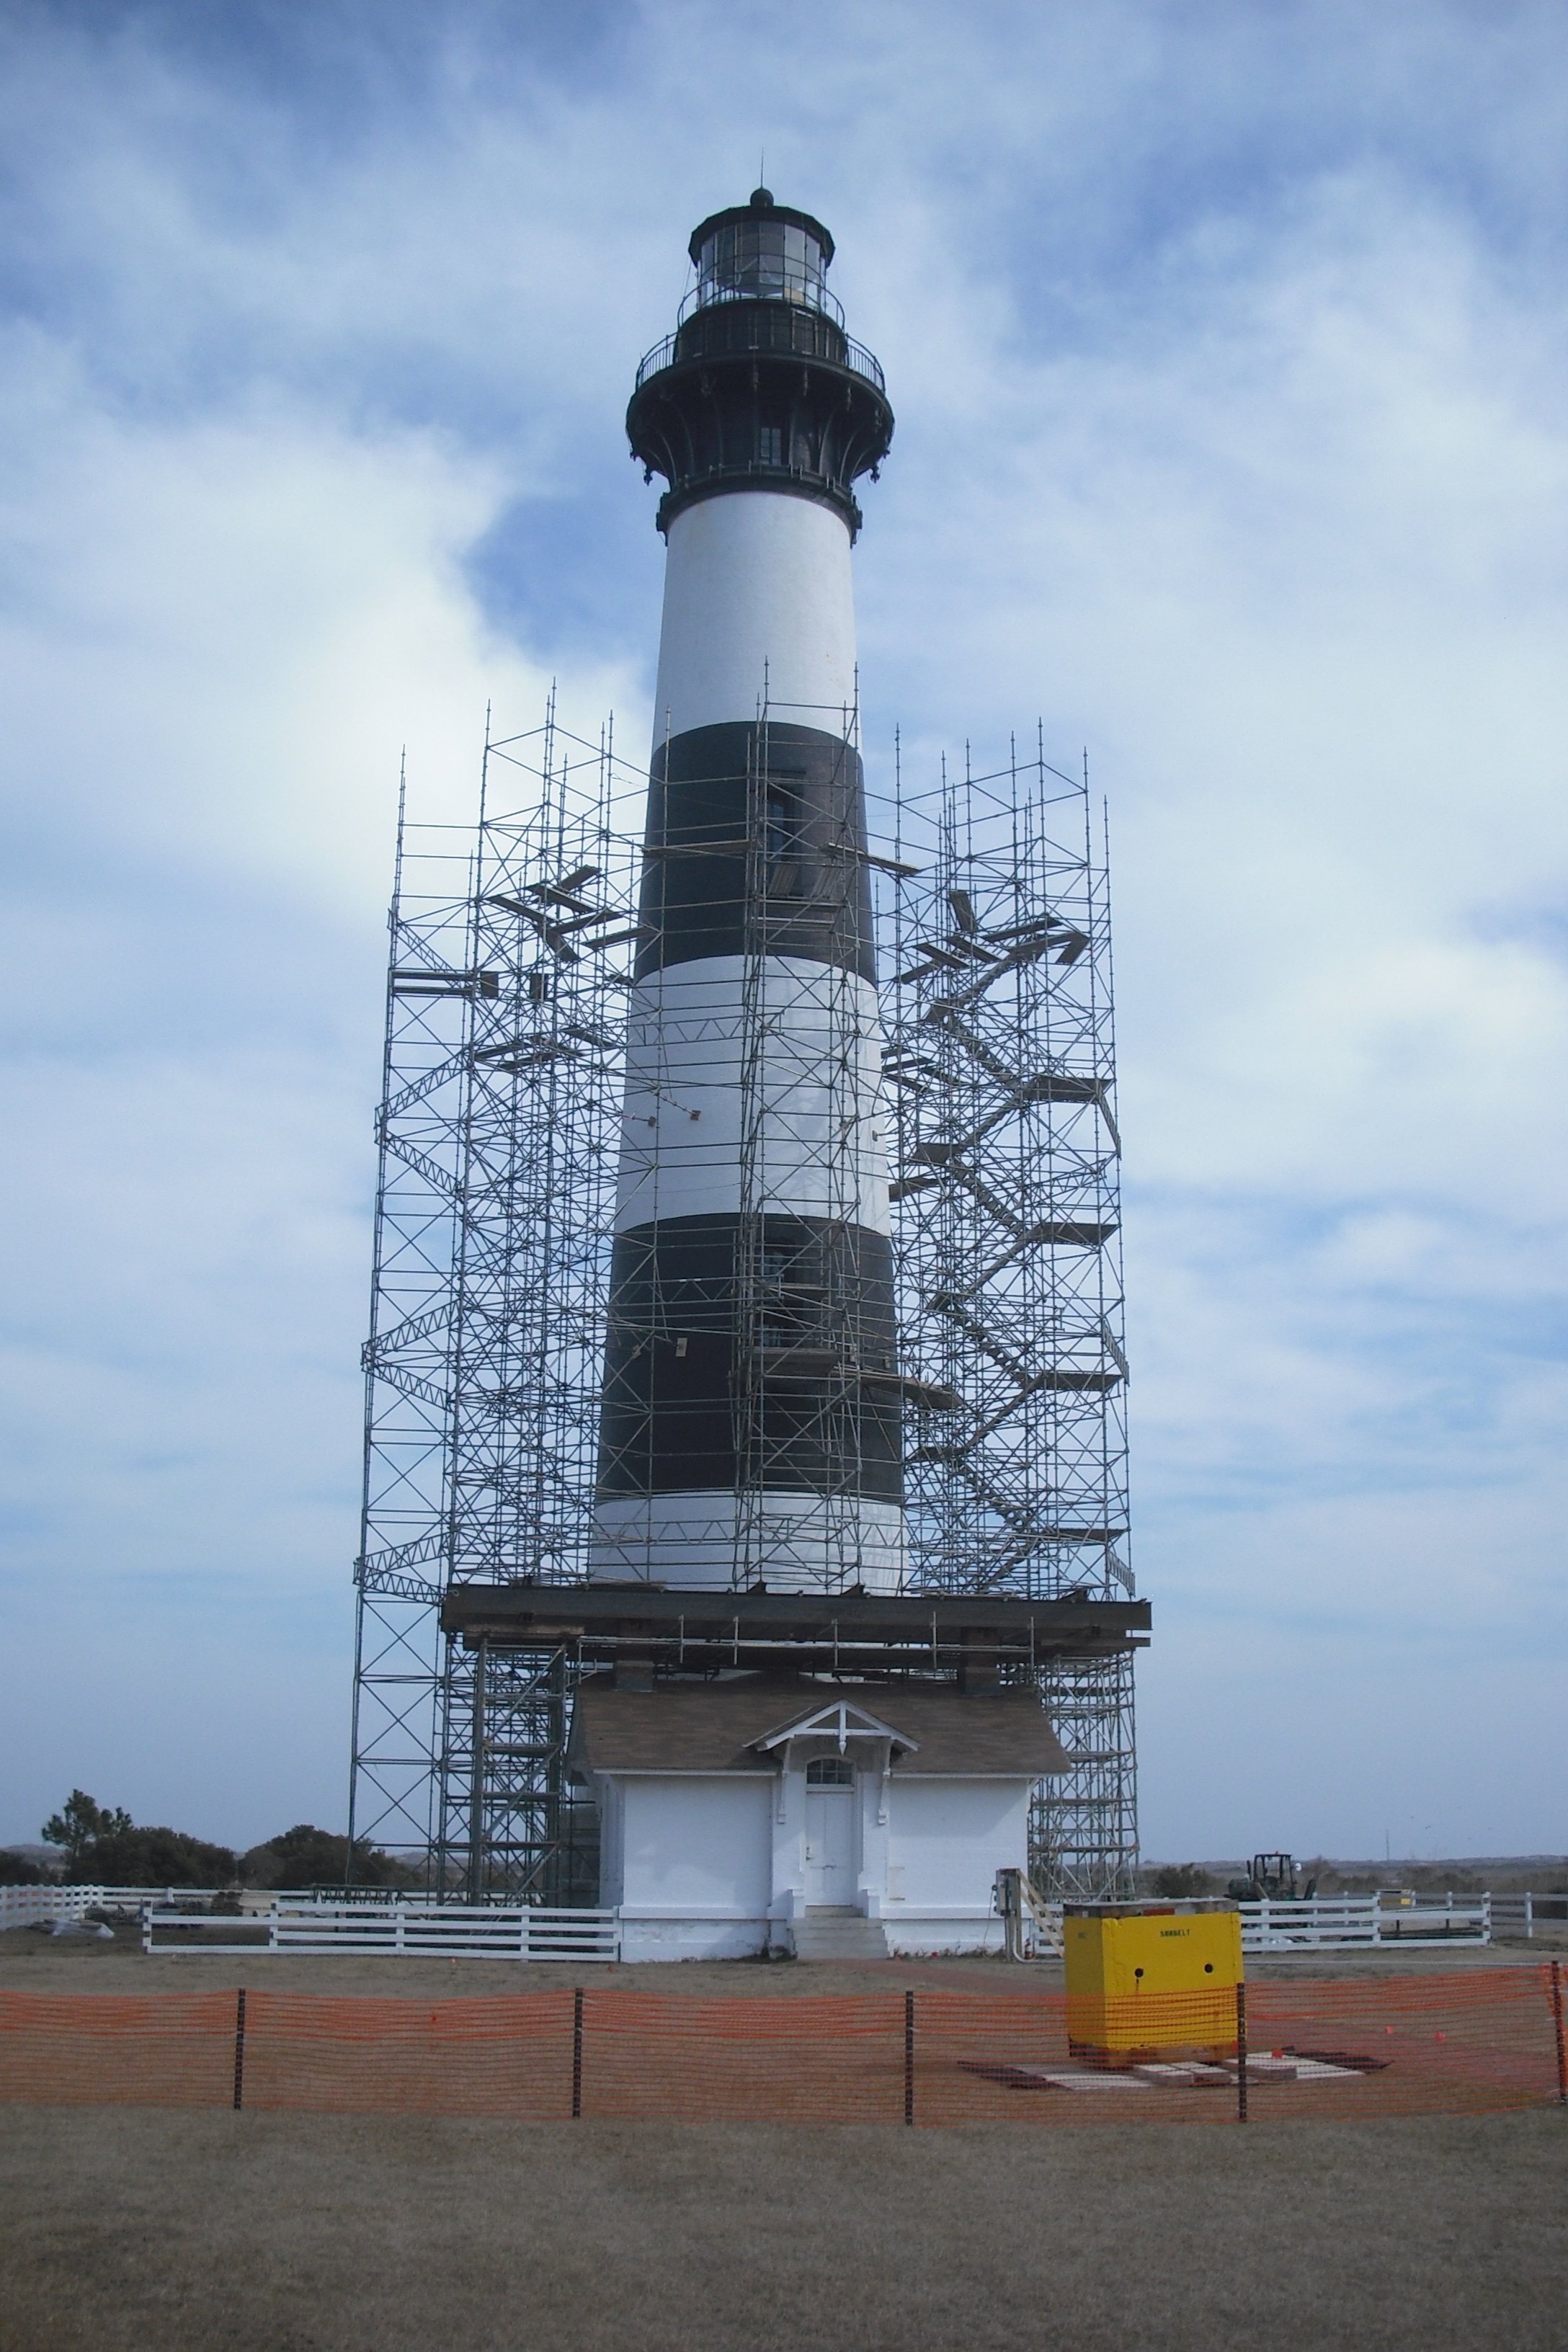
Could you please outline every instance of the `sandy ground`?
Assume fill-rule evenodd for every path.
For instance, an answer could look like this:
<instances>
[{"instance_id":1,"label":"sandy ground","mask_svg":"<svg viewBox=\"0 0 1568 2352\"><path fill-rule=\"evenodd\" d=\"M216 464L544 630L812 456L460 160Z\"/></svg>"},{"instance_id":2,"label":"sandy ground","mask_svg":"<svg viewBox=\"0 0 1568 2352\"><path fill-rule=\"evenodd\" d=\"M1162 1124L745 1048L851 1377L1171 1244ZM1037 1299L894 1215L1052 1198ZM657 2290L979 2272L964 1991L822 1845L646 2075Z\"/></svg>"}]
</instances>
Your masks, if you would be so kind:
<instances>
[{"instance_id":1,"label":"sandy ground","mask_svg":"<svg viewBox=\"0 0 1568 2352\"><path fill-rule=\"evenodd\" d=\"M687 1962L633 1966L409 1958L374 1956L143 1954L136 1927L121 1927L111 1943L15 1929L0 1935L0 1986L43 1990L142 1991L253 1985L293 1991L428 1997L512 1992L577 1985L633 1985L643 1990L754 1996L866 1992L921 1984L999 1994L1062 1986L1060 1964L1012 1965L992 1958L842 1963ZM1568 1959L1568 1931L1558 1927L1552 1940L1495 1942L1490 1946L1415 1942L1382 1948L1248 1957L1250 1979L1375 1977Z\"/></svg>"},{"instance_id":2,"label":"sandy ground","mask_svg":"<svg viewBox=\"0 0 1568 2352\"><path fill-rule=\"evenodd\" d=\"M16 2352L1186 2352L1262 2343L1284 2352L1419 2345L1426 2352L1560 2352L1568 2337L1568 2116L1558 2112L1333 2126L1307 2122L1207 2130L1147 2126L936 2130L508 2124L142 2110L11 2108L0 2144L0 2347Z\"/></svg>"}]
</instances>

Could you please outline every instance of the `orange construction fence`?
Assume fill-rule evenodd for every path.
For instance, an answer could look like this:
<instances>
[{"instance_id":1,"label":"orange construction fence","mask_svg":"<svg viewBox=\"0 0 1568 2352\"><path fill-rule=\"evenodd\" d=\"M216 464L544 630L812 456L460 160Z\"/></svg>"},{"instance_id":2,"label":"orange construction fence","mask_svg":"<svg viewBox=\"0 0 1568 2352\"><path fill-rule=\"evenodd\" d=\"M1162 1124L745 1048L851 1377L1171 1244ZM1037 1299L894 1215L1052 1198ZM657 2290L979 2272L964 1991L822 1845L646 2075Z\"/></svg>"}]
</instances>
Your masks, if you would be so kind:
<instances>
[{"instance_id":1,"label":"orange construction fence","mask_svg":"<svg viewBox=\"0 0 1568 2352\"><path fill-rule=\"evenodd\" d=\"M599 1987L434 1999L321 1996L263 1989L143 1994L55 1995L0 1990L0 2099L49 2103L119 2103L510 2118L918 2124L1208 2119L1301 2115L1331 2119L1521 2107L1567 2100L1562 1969L1554 1962L1400 1978L1270 1981L1245 1987L1232 2032L1216 2042L1211 2003L1163 1995L1137 2011L1141 2036L1106 2060L1069 2034L1065 1995L1052 1991L989 1994L936 1989L849 1995L699 1996Z\"/></svg>"}]
</instances>

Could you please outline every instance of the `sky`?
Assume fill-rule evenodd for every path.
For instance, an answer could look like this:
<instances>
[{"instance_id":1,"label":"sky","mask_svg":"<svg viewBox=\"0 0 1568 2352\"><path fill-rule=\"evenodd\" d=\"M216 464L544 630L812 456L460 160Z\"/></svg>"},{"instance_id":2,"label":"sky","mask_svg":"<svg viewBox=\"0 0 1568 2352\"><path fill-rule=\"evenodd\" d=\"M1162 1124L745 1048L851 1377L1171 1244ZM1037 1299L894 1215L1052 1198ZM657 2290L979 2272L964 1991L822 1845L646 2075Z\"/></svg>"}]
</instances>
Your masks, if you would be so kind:
<instances>
[{"instance_id":1,"label":"sky","mask_svg":"<svg viewBox=\"0 0 1568 2352\"><path fill-rule=\"evenodd\" d=\"M4 1218L0 1838L30 1839L70 1789L241 1848L301 1819L342 1827L384 932L400 755L416 814L468 818L489 702L502 733L536 723L550 680L585 734L613 708L622 748L648 735L663 552L621 423L637 359L673 323L691 226L757 180L829 223L850 330L882 359L899 425L856 555L864 734L872 775L973 743L981 766L1037 721L1061 766L1086 753L1112 831L1136 1566L1156 1627L1140 1684L1143 1848L1152 1858L1564 1851L1565 1103L1568 1027L1568 21L1555 5L1295 0L800 0L788 10L713 0L323 0L12 5L0 14L0 668L4 695Z\"/></svg>"}]
</instances>

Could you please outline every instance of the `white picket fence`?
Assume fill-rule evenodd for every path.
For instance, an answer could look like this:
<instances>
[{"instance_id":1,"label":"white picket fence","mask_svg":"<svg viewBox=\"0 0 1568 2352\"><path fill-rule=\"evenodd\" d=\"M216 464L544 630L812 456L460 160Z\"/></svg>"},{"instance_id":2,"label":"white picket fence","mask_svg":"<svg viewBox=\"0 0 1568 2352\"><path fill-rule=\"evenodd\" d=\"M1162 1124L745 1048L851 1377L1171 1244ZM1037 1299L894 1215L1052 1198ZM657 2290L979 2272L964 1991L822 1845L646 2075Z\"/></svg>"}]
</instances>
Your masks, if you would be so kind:
<instances>
[{"instance_id":1,"label":"white picket fence","mask_svg":"<svg viewBox=\"0 0 1568 2352\"><path fill-rule=\"evenodd\" d=\"M310 1898L285 1898L245 1917L201 1916L158 1902L142 1912L142 1944L148 1953L357 1953L514 1960L616 1961L620 1952L620 1915L612 1909L475 1906L396 1901L381 1904L343 1904ZM252 1929L246 1940L237 1940L237 1930Z\"/></svg>"},{"instance_id":2,"label":"white picket fence","mask_svg":"<svg viewBox=\"0 0 1568 2352\"><path fill-rule=\"evenodd\" d=\"M276 1903L316 1900L314 1890L244 1889L219 1890L184 1886L156 1888L95 1884L53 1885L39 1886L0 1886L0 1931L58 1920L79 1920L89 1911L98 1910L141 1915L152 1905L205 1914L217 1902L229 1906L237 1901L242 1916L264 1916Z\"/></svg>"},{"instance_id":3,"label":"white picket fence","mask_svg":"<svg viewBox=\"0 0 1568 2352\"><path fill-rule=\"evenodd\" d=\"M1423 1895L1392 1907L1374 1895L1238 1903L1243 1952L1260 1953L1451 1941L1489 1944L1494 1925L1521 1926L1532 1936L1531 1916L1546 1916L1540 1906L1555 1905L1555 1916L1568 1916L1565 1898ZM1059 1958L1063 1952L1063 1906L1041 1901L1018 1872L998 1874L997 1904L1005 1923L1007 1957L1030 1960Z\"/></svg>"},{"instance_id":4,"label":"white picket fence","mask_svg":"<svg viewBox=\"0 0 1568 2352\"><path fill-rule=\"evenodd\" d=\"M152 1902L174 1903L183 1898L205 1902L212 1898L205 1890L174 1888L121 1887L100 1885L0 1886L0 1931L58 1920L79 1921L89 1910L102 1909L140 1911Z\"/></svg>"},{"instance_id":5,"label":"white picket fence","mask_svg":"<svg viewBox=\"0 0 1568 2352\"><path fill-rule=\"evenodd\" d=\"M338 1901L279 1890L243 1890L238 1912L212 1912L212 1903L235 1899L203 1888L86 1885L0 1886L0 1930L80 1920L90 1911L127 1912L141 1918L143 1949L153 1952L201 1950L207 1953L360 1952L520 1959L615 1960L619 1957L619 1921L615 1911L441 1905L402 1899Z\"/></svg>"},{"instance_id":6,"label":"white picket fence","mask_svg":"<svg viewBox=\"0 0 1568 2352\"><path fill-rule=\"evenodd\" d=\"M1381 1947L1403 1941L1459 1940L1488 1945L1492 1933L1492 1898L1486 1895L1470 1897L1424 1896L1397 1907L1386 1907L1376 1895L1239 1903L1244 1953L1350 1947Z\"/></svg>"},{"instance_id":7,"label":"white picket fence","mask_svg":"<svg viewBox=\"0 0 1568 2352\"><path fill-rule=\"evenodd\" d=\"M372 1896L370 1889L344 1901L283 1890L243 1890L239 1914L211 1915L212 1890L58 1885L0 1887L0 1931L83 1916L91 1910L128 1911L141 1917L147 1950L417 1952L511 1958L615 1959L619 1952L618 1916L608 1910L478 1907ZM1568 1896L1525 1895L1421 1895L1395 1906L1375 1895L1240 1904L1243 1949L1258 1952L1456 1941L1488 1944L1496 1931L1534 1937L1537 1922L1568 1922ZM1063 1907L1042 1902L1026 1885L1014 1922L1018 1958L1060 1958ZM229 1944L216 1940L226 1932L247 1939Z\"/></svg>"},{"instance_id":8,"label":"white picket fence","mask_svg":"<svg viewBox=\"0 0 1568 2352\"><path fill-rule=\"evenodd\" d=\"M1568 1896L1562 1893L1543 1896L1528 1892L1517 1895L1494 1895L1490 1898L1492 1924L1495 1929L1513 1933L1521 1933L1526 1938L1534 1939L1536 1924L1568 1924Z\"/></svg>"}]
</instances>

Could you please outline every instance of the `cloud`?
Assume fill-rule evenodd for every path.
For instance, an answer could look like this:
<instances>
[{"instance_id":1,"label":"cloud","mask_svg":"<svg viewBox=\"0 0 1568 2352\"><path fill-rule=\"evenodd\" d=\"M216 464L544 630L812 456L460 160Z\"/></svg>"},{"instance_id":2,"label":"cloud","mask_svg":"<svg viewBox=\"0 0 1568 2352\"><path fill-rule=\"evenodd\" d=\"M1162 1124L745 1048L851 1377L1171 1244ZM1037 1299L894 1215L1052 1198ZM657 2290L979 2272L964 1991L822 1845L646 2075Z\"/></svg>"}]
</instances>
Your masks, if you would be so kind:
<instances>
[{"instance_id":1,"label":"cloud","mask_svg":"<svg viewBox=\"0 0 1568 2352\"><path fill-rule=\"evenodd\" d=\"M1472 1772L1500 1844L1551 1843L1536 1798L1563 1760L1537 1659L1560 1659L1565 825L1564 31L1540 7L1043 6L735 9L253 5L17 8L0 30L9 155L0 656L7 683L11 907L6 1070L16 1129L5 1223L27 1246L5 1325L17 1436L5 1477L21 1654L15 1835L91 1771L101 1798L243 1840L309 1813L340 1820L346 1639L384 906L399 753L422 814L467 818L488 701L506 729L533 722L552 674L584 734L613 704L623 747L647 732L660 551L619 425L636 357L668 327L690 223L766 173L834 226L839 293L888 369L899 433L857 557L868 756L883 783L896 719L912 773L972 738L983 763L1039 713L1065 766L1083 744L1112 804L1132 1338L1136 1558L1160 1630L1144 1675L1146 1832L1155 1851L1251 1849L1265 1796L1300 1845L1363 1843ZM32 1668L81 1624L71 1687Z\"/></svg>"}]
</instances>

